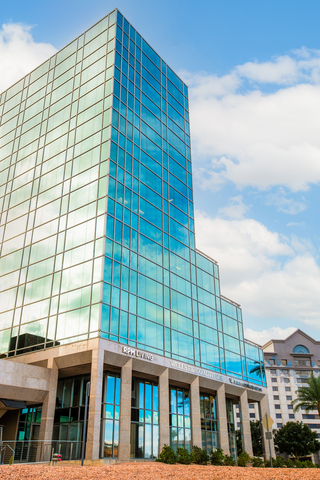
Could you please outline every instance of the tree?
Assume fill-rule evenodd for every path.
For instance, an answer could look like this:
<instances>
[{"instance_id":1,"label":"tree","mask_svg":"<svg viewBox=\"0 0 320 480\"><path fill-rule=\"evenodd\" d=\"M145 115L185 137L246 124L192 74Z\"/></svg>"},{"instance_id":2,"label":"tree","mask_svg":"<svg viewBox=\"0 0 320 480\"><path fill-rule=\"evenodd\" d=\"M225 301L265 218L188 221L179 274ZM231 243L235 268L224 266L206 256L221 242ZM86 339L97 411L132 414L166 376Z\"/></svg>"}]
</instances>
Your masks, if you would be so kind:
<instances>
[{"instance_id":1,"label":"tree","mask_svg":"<svg viewBox=\"0 0 320 480\"><path fill-rule=\"evenodd\" d=\"M261 430L261 424L259 420L255 421L250 421L251 432L252 442L253 455L255 456L259 456L263 455L262 443Z\"/></svg>"},{"instance_id":2,"label":"tree","mask_svg":"<svg viewBox=\"0 0 320 480\"><path fill-rule=\"evenodd\" d=\"M320 376L316 378L311 372L311 377L307 381L309 387L303 387L298 389L296 393L298 397L291 402L294 407L294 413L302 407L308 412L312 410L317 409L320 416Z\"/></svg>"},{"instance_id":3,"label":"tree","mask_svg":"<svg viewBox=\"0 0 320 480\"><path fill-rule=\"evenodd\" d=\"M261 430L261 424L259 420L255 421L250 421L251 433L253 453L254 456L259 456L263 455L262 445ZM239 455L243 451L242 438L242 434L240 430L236 430L236 434L237 454Z\"/></svg>"},{"instance_id":4,"label":"tree","mask_svg":"<svg viewBox=\"0 0 320 480\"><path fill-rule=\"evenodd\" d=\"M320 450L320 444L317 439L317 433L312 431L309 426L308 426L302 422L288 422L279 429L275 431L274 438L274 443L277 450L281 453L286 453L297 458L316 452Z\"/></svg>"}]
</instances>

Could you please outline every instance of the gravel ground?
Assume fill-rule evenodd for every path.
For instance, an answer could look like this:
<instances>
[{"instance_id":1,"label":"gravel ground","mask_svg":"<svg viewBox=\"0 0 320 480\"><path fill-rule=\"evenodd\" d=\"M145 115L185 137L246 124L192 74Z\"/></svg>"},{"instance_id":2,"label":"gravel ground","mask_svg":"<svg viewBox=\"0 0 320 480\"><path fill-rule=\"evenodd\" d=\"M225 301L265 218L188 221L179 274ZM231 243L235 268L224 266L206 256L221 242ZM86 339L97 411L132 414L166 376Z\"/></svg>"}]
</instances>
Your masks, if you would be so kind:
<instances>
[{"instance_id":1,"label":"gravel ground","mask_svg":"<svg viewBox=\"0 0 320 480\"><path fill-rule=\"evenodd\" d=\"M200 466L196 465L167 465L153 462L147 463L129 463L107 466L89 466L59 465L55 467L44 465L26 465L0 466L0 479L3 480L36 480L40 479L49 480L76 480L80 479L93 480L98 480L102 479L111 480L130 480L134 479L151 480L175 479L180 480L271 480L279 479L282 480L307 480L320 479L320 470L316 469L274 469L230 467Z\"/></svg>"}]
</instances>

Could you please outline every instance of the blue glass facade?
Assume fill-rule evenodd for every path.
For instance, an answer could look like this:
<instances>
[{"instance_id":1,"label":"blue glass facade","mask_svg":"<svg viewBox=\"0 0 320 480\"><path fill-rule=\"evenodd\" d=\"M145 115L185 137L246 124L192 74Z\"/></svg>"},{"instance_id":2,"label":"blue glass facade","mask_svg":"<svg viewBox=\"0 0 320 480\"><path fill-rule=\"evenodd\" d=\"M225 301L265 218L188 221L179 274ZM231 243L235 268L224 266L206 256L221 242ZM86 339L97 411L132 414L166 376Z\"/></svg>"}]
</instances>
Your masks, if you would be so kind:
<instances>
[{"instance_id":1,"label":"blue glass facade","mask_svg":"<svg viewBox=\"0 0 320 480\"><path fill-rule=\"evenodd\" d=\"M101 336L107 339L259 384L264 384L264 373L260 366L263 359L261 350L244 340L240 306L221 297L218 265L195 248L194 214L190 138L188 88L116 9L109 15L0 96L0 206L2 210L0 229L1 252L0 265L0 353L8 356Z\"/></svg>"},{"instance_id":2,"label":"blue glass facade","mask_svg":"<svg viewBox=\"0 0 320 480\"><path fill-rule=\"evenodd\" d=\"M26 363L56 366L64 371L56 386L50 383L51 398L58 398L60 405L51 404L51 414L44 416L41 434L55 442L65 441L63 455L71 459L80 456L84 415L84 388L90 378L90 401L86 458L117 457L123 462L133 458L155 458L164 444L190 449L193 444L209 449L219 447L235 455L235 439L232 406L240 395L241 412L247 408L248 389L251 401L261 401L265 384L262 349L244 339L241 308L221 295L218 264L196 249L190 139L188 88L118 11L115 10L36 69L0 95L0 357L4 358L24 354ZM249 417L243 420L243 441L246 451L251 448Z\"/></svg>"},{"instance_id":3,"label":"blue glass facade","mask_svg":"<svg viewBox=\"0 0 320 480\"><path fill-rule=\"evenodd\" d=\"M264 385L264 373L260 368L263 357L260 349L244 340L241 308L221 296L218 265L195 248L194 214L190 141L188 88L181 80L133 28L121 14L117 12L115 41L113 94L110 133L110 162L109 170L102 314L101 321L101 336L115 341L258 384Z\"/></svg>"}]
</instances>

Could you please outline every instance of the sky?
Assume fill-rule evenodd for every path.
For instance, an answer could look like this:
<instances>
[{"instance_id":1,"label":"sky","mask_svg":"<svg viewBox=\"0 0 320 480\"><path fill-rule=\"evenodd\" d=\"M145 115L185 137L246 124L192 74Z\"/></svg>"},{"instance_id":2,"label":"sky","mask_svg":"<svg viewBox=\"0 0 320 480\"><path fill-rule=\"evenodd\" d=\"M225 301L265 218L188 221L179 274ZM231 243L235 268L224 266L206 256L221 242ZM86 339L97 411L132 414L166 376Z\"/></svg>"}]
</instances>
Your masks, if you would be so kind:
<instances>
[{"instance_id":1,"label":"sky","mask_svg":"<svg viewBox=\"0 0 320 480\"><path fill-rule=\"evenodd\" d=\"M58 0L51 2L12 0L2 3L0 13L0 92L7 88L114 9L118 9L189 87L192 153L197 247L219 262L222 294L242 305L246 338L262 345L271 338L287 338L297 327L316 339L320 340L320 225L318 220L320 171L320 41L319 29L320 1L287 0L266 2L230 0L161 0L129 0L109 1Z\"/></svg>"}]
</instances>

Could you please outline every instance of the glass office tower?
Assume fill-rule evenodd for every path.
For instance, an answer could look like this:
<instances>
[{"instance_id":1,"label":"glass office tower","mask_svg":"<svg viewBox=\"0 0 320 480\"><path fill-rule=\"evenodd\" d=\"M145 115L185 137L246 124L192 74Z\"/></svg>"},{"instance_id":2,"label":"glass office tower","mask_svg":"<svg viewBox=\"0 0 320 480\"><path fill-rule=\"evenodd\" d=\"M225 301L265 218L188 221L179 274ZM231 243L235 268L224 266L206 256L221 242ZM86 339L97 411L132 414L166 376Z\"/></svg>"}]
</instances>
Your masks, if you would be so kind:
<instances>
[{"instance_id":1,"label":"glass office tower","mask_svg":"<svg viewBox=\"0 0 320 480\"><path fill-rule=\"evenodd\" d=\"M262 360L261 351L243 340L243 328L240 308L220 295L218 265L195 248L194 217L191 165L188 88L123 17L115 11L1 95L0 201L1 205L1 301L0 305L1 353L14 354L101 335L106 338L221 372L260 383L263 377L251 373L252 367Z\"/></svg>"},{"instance_id":2,"label":"glass office tower","mask_svg":"<svg viewBox=\"0 0 320 480\"><path fill-rule=\"evenodd\" d=\"M0 232L1 248L0 271L0 354L9 357L99 337L165 357L264 386L263 355L258 347L244 340L241 308L220 294L218 264L196 249L195 240L188 93L188 88L116 9L100 22L2 94L0 98Z\"/></svg>"}]
</instances>

